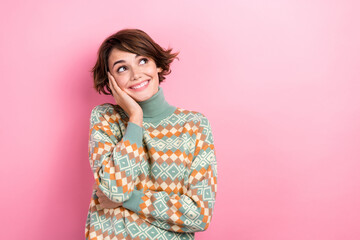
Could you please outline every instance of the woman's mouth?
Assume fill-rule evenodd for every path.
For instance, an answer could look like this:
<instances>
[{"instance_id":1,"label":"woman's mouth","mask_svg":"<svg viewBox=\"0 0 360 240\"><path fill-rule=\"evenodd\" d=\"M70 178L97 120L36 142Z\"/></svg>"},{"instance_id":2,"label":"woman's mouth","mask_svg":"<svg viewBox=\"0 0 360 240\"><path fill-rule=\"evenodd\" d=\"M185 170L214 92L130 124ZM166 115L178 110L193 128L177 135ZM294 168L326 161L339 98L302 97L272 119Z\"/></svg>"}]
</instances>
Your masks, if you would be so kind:
<instances>
[{"instance_id":1,"label":"woman's mouth","mask_svg":"<svg viewBox=\"0 0 360 240\"><path fill-rule=\"evenodd\" d=\"M130 87L130 89L136 91L140 91L144 89L148 86L150 80L145 80L147 81L144 81L141 83L137 85Z\"/></svg>"}]
</instances>

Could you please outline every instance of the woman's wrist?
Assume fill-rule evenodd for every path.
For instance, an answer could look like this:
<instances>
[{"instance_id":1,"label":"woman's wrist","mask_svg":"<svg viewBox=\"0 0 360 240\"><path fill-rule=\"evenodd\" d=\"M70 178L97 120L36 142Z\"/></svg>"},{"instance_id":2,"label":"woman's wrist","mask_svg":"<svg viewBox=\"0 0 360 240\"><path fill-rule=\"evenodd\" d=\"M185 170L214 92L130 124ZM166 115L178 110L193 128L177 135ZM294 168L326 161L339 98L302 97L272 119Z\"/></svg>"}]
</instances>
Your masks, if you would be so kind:
<instances>
[{"instance_id":1,"label":"woman's wrist","mask_svg":"<svg viewBox=\"0 0 360 240\"><path fill-rule=\"evenodd\" d=\"M132 116L129 118L129 122L135 123L136 124L140 126L141 127L142 127L143 117L144 116Z\"/></svg>"}]
</instances>

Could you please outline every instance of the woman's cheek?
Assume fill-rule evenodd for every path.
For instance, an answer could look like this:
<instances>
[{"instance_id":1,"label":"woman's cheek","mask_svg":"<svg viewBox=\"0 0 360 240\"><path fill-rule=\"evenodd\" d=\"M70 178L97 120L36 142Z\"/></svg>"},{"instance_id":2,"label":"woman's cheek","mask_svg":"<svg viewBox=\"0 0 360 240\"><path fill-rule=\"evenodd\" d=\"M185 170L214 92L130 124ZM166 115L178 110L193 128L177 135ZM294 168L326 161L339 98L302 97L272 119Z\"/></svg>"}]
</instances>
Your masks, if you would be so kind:
<instances>
[{"instance_id":1,"label":"woman's cheek","mask_svg":"<svg viewBox=\"0 0 360 240\"><path fill-rule=\"evenodd\" d=\"M154 67L147 69L147 75L153 75L157 74L156 68L152 68Z\"/></svg>"},{"instance_id":2,"label":"woman's cheek","mask_svg":"<svg viewBox=\"0 0 360 240\"><path fill-rule=\"evenodd\" d=\"M125 84L123 78L117 78L116 80L119 87L123 90L124 90Z\"/></svg>"}]
</instances>

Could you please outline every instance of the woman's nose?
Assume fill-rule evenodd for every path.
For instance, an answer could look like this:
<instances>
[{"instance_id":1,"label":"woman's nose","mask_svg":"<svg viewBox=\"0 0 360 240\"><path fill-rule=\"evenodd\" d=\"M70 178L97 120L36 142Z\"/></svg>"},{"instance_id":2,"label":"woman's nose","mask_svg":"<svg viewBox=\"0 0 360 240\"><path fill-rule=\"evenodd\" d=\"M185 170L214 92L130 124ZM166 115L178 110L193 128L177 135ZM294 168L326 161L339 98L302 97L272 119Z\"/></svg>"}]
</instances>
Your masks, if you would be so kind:
<instances>
[{"instance_id":1,"label":"woman's nose","mask_svg":"<svg viewBox=\"0 0 360 240\"><path fill-rule=\"evenodd\" d=\"M133 67L133 80L138 80L136 79L140 78L141 74L141 70L139 68L135 67L134 69Z\"/></svg>"}]
</instances>

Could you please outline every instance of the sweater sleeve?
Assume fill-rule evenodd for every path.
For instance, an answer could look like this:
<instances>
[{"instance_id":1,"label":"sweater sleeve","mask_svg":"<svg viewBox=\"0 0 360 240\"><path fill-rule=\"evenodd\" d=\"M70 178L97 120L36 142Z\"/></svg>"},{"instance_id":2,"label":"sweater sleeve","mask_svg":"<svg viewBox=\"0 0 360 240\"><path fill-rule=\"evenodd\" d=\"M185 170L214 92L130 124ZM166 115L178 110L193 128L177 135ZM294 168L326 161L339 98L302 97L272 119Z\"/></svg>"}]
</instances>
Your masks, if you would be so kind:
<instances>
[{"instance_id":1,"label":"sweater sleeve","mask_svg":"<svg viewBox=\"0 0 360 240\"><path fill-rule=\"evenodd\" d=\"M129 199L134 191L135 180L140 173L139 165L143 158L144 152L142 143L143 137L143 128L133 122L128 122L124 136L115 135L114 132L119 132L119 125L115 123L121 120L109 109L104 108L104 106L97 106L91 112L89 140L89 157L91 168L92 168L95 180L102 192L112 201L121 203Z\"/></svg>"},{"instance_id":2,"label":"sweater sleeve","mask_svg":"<svg viewBox=\"0 0 360 240\"><path fill-rule=\"evenodd\" d=\"M164 191L154 191L150 190L144 191L134 190L134 193L130 199L122 204L124 207L139 214L141 218L156 226L170 231L179 232L192 232L203 231L207 229L210 223L213 213L217 188L217 168L214 144L212 134L211 127L207 119L203 118L199 127L199 130L196 136L195 149L191 163L186 190L182 195L173 194L171 195Z\"/></svg>"}]
</instances>

